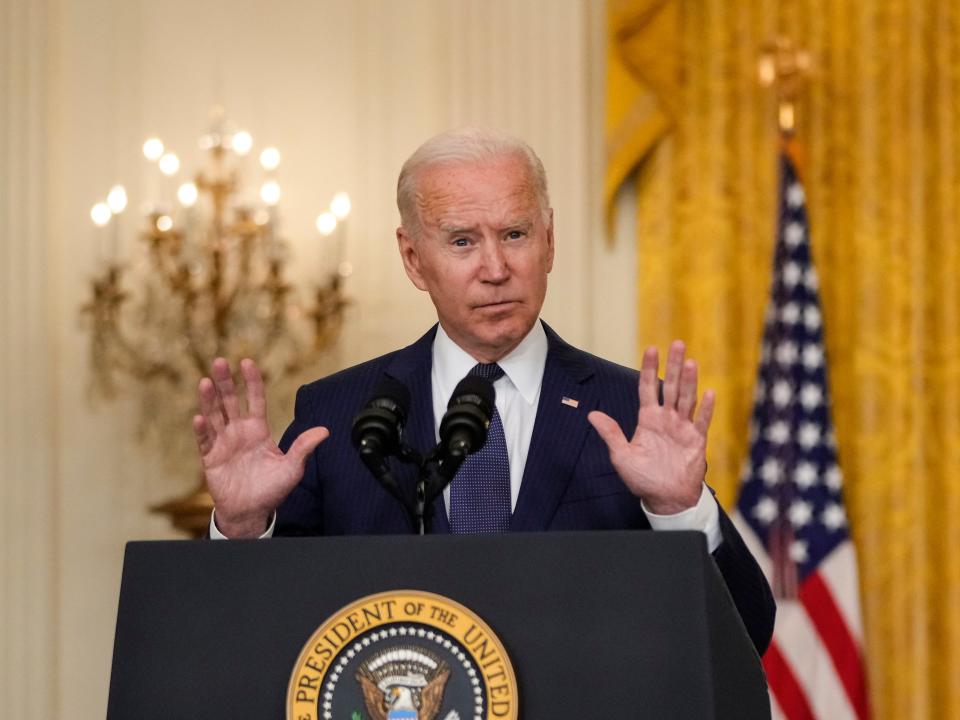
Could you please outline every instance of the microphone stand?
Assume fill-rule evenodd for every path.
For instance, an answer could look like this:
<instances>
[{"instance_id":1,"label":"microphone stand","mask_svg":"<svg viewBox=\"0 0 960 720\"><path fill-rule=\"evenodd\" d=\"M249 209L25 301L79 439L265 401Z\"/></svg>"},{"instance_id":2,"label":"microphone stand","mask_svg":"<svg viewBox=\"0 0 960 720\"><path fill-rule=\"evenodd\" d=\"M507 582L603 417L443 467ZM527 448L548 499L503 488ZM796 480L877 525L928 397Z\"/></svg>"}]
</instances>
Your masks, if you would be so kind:
<instances>
[{"instance_id":1,"label":"microphone stand","mask_svg":"<svg viewBox=\"0 0 960 720\"><path fill-rule=\"evenodd\" d=\"M417 499L415 521L420 529L420 534L426 534L430 530L433 511L433 502L453 479L462 464L466 458L465 454L453 455L444 453L442 444L438 444L436 448L421 462L416 491Z\"/></svg>"},{"instance_id":2,"label":"microphone stand","mask_svg":"<svg viewBox=\"0 0 960 720\"><path fill-rule=\"evenodd\" d=\"M368 468L386 489L404 505L411 519L415 534L424 535L430 532L433 512L433 503L451 481L466 458L466 453L444 453L442 444L438 444L430 454L424 458L419 452L406 445L401 445L397 458L403 463L417 465L419 469L413 501L406 497L390 470L385 458L380 457L367 463Z\"/></svg>"}]
</instances>

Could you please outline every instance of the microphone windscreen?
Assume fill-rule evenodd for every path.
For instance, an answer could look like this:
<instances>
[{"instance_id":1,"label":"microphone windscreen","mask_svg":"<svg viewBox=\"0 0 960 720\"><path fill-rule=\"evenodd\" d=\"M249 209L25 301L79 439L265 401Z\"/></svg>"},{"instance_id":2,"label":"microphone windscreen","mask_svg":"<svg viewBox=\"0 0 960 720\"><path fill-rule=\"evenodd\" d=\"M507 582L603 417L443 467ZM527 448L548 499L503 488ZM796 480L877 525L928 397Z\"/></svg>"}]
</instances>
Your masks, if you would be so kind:
<instances>
[{"instance_id":1,"label":"microphone windscreen","mask_svg":"<svg viewBox=\"0 0 960 720\"><path fill-rule=\"evenodd\" d=\"M484 413L488 416L492 415L495 399L495 390L493 384L487 379L474 375L468 375L459 382L454 391L448 404L448 409L465 402L480 405Z\"/></svg>"},{"instance_id":2,"label":"microphone windscreen","mask_svg":"<svg viewBox=\"0 0 960 720\"><path fill-rule=\"evenodd\" d=\"M353 443L362 453L389 454L397 452L400 446L400 437L407 418L411 400L410 393L406 386L394 378L384 376L376 385L371 398L353 421L351 439Z\"/></svg>"},{"instance_id":3,"label":"microphone windscreen","mask_svg":"<svg viewBox=\"0 0 960 720\"><path fill-rule=\"evenodd\" d=\"M402 383L396 379L385 375L376 385L367 406L383 406L389 403L394 405L393 411L398 414L401 425L406 420L411 402L410 390Z\"/></svg>"}]
</instances>

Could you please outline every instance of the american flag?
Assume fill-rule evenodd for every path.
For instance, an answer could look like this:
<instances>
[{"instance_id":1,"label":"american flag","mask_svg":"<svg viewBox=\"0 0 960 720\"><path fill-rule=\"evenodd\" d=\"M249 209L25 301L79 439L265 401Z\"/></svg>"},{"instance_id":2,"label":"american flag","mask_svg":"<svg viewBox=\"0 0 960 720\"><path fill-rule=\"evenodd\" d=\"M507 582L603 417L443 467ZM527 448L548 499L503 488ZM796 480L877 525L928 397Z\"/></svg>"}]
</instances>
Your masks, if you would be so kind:
<instances>
[{"instance_id":1,"label":"american flag","mask_svg":"<svg viewBox=\"0 0 960 720\"><path fill-rule=\"evenodd\" d=\"M842 494L843 477L837 461L836 443L831 419L817 274L812 262L804 191L791 160L785 152L781 158L780 207L771 296L767 311L750 434L750 456L743 469L741 494L733 518L765 571L777 597L778 608L773 642L762 659L770 689L773 716L791 720L868 718L856 560L848 529Z\"/></svg>"}]
</instances>

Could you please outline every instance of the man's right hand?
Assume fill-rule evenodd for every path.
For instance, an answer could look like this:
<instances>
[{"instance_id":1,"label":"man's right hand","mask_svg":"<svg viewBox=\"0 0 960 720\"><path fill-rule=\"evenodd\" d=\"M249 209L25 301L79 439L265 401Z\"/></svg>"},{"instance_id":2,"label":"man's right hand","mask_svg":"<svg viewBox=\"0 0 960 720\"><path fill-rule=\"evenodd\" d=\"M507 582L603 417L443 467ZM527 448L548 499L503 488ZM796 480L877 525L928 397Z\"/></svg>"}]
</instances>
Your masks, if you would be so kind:
<instances>
[{"instance_id":1,"label":"man's right hand","mask_svg":"<svg viewBox=\"0 0 960 720\"><path fill-rule=\"evenodd\" d=\"M241 360L240 367L246 386L246 412L241 406L228 362L220 357L212 362L211 378L201 378L198 388L200 413L193 418L193 427L201 455L207 486L215 504L217 528L228 538L256 538L266 531L270 516L301 479L307 457L330 433L325 427L315 427L301 433L285 455L272 440L266 417L266 405L263 381L256 364L250 359Z\"/></svg>"}]
</instances>

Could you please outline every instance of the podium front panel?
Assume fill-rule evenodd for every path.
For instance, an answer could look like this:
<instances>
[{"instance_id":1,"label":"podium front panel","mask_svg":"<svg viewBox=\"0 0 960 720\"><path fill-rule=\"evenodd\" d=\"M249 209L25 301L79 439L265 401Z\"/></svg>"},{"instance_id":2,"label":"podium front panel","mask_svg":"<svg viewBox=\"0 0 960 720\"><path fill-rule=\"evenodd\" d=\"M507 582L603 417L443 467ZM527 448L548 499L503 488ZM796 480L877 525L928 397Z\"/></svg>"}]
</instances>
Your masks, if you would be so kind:
<instances>
[{"instance_id":1,"label":"podium front panel","mask_svg":"<svg viewBox=\"0 0 960 720\"><path fill-rule=\"evenodd\" d=\"M119 607L108 715L112 718L284 718L288 682L303 645L324 621L358 598L387 591L416 590L439 594L466 606L484 620L503 643L519 680L520 718L767 718L770 712L760 663L706 548L702 533L626 532L533 533L477 536L278 538L266 541L206 541L134 542L127 545Z\"/></svg>"}]
</instances>

